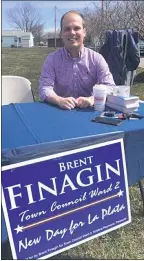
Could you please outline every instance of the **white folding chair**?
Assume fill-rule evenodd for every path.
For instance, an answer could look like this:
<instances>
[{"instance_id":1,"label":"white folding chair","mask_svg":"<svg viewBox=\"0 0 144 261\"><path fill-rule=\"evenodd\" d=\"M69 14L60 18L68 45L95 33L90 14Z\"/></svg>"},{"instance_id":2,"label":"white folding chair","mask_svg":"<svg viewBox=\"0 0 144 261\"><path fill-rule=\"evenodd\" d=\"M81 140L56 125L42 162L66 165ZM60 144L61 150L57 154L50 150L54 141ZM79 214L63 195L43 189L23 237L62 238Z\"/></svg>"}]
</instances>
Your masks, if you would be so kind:
<instances>
[{"instance_id":1,"label":"white folding chair","mask_svg":"<svg viewBox=\"0 0 144 261\"><path fill-rule=\"evenodd\" d=\"M2 76L2 105L6 105L12 103L21 103L30 102L34 102L34 99L31 88L31 82L27 79L23 77L17 76L11 76L7 75L9 76Z\"/></svg>"}]
</instances>

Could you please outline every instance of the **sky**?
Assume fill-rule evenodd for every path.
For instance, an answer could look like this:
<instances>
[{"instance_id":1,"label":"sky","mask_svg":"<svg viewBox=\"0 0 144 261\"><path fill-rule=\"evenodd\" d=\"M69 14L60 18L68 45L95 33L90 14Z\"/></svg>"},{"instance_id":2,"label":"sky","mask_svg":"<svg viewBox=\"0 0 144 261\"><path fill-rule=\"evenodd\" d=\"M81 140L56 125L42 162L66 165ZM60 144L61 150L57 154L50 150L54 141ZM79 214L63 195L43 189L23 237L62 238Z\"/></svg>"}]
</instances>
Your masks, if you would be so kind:
<instances>
[{"instance_id":1,"label":"sky","mask_svg":"<svg viewBox=\"0 0 144 261\"><path fill-rule=\"evenodd\" d=\"M40 1L29 1L36 7L38 11L41 15L42 19L45 24L44 26L44 30L45 32L50 31L54 31L54 8L56 5L56 28L59 29L60 20L62 15L66 12L72 9L75 10L81 11L82 10L86 7L93 8L93 6L92 1L44 1L38 0ZM8 1L2 0L2 30L11 30L15 29L8 23L7 15L6 14L8 9L11 8L15 7L18 3L21 3L21 1Z\"/></svg>"}]
</instances>

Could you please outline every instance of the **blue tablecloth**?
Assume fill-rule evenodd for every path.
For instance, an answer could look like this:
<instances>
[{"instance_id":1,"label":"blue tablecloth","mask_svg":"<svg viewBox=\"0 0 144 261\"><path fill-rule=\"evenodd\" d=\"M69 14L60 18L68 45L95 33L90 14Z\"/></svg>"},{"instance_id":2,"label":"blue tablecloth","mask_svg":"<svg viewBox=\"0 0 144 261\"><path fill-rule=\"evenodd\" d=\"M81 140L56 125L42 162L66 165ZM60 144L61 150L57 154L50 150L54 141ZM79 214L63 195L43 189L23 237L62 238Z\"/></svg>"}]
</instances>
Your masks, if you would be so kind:
<instances>
[{"instance_id":1,"label":"blue tablecloth","mask_svg":"<svg viewBox=\"0 0 144 261\"><path fill-rule=\"evenodd\" d=\"M120 126L114 126L91 122L91 119L97 116L98 112L94 111L93 108L83 109L75 109L70 111L61 109L57 107L43 103L35 102L36 103L13 104L2 106L2 164L5 165L34 158L80 147L94 144L122 137L124 138L125 149L129 186L133 185L144 176L144 119L136 120L125 120ZM139 113L144 116L144 104L140 104Z\"/></svg>"},{"instance_id":2,"label":"blue tablecloth","mask_svg":"<svg viewBox=\"0 0 144 261\"><path fill-rule=\"evenodd\" d=\"M2 106L2 161L4 165L36 157L40 155L45 155L55 153L69 149L80 147L112 139L124 136L125 149L127 164L129 186L134 185L138 180L144 176L144 119L136 120L125 120L120 126L114 126L91 122L91 119L97 116L98 112L94 111L93 108L83 109L75 109L70 111L61 109L57 107L43 103L35 102L36 103L13 104ZM139 113L144 116L144 104L140 104Z\"/></svg>"}]
</instances>

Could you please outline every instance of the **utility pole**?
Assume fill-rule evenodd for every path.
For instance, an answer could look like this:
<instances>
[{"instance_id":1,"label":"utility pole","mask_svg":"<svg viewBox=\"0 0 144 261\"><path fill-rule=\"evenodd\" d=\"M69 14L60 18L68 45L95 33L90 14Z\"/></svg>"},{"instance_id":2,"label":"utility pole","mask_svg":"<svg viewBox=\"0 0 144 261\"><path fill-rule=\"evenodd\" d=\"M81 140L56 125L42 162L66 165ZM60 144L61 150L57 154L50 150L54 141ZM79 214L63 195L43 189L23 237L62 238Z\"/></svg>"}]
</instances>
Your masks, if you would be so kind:
<instances>
[{"instance_id":1,"label":"utility pole","mask_svg":"<svg viewBox=\"0 0 144 261\"><path fill-rule=\"evenodd\" d=\"M47 47L49 47L49 33L48 31L47 38Z\"/></svg>"},{"instance_id":2,"label":"utility pole","mask_svg":"<svg viewBox=\"0 0 144 261\"><path fill-rule=\"evenodd\" d=\"M54 12L55 14L54 18L55 32L55 41L54 46L56 50L56 5L54 8Z\"/></svg>"}]
</instances>

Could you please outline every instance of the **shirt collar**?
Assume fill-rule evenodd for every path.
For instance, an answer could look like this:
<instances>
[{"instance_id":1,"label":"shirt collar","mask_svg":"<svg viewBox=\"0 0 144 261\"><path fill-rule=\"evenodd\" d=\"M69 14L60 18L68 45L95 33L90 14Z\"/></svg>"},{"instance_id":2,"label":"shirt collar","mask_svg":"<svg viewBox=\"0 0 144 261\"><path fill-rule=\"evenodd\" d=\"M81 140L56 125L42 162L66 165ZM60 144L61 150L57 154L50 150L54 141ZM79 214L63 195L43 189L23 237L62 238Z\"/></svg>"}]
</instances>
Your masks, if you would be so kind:
<instances>
[{"instance_id":1,"label":"shirt collar","mask_svg":"<svg viewBox=\"0 0 144 261\"><path fill-rule=\"evenodd\" d=\"M83 44L81 51L79 51L79 56L76 58L82 58L83 57L85 52L85 48ZM64 52L66 56L72 59L73 59L70 54L68 50L64 47Z\"/></svg>"}]
</instances>

